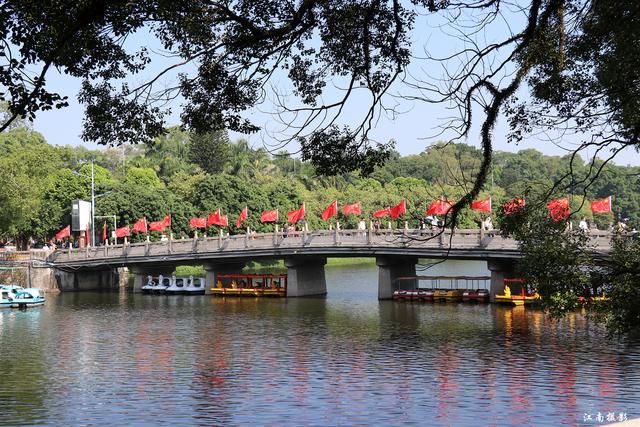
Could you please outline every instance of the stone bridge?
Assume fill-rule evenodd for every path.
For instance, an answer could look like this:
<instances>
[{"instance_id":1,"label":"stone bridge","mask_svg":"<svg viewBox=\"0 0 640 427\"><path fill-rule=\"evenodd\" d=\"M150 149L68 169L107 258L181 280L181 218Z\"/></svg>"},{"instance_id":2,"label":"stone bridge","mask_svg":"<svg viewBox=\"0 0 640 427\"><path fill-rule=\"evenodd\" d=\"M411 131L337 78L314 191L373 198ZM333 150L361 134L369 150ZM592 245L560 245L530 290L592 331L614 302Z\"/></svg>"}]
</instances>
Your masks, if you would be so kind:
<instances>
[{"instance_id":1,"label":"stone bridge","mask_svg":"<svg viewBox=\"0 0 640 427\"><path fill-rule=\"evenodd\" d=\"M517 242L494 231L464 230L433 232L429 230L333 230L289 233L281 232L246 235L204 237L196 238L93 247L78 249L57 250L48 258L57 270L58 283L61 290L104 288L113 268L128 266L134 275L134 290L138 291L146 282L147 275L170 275L177 265L204 265L207 287L216 282L216 275L239 273L248 261L283 259L288 270L288 297L326 294L324 267L327 257L375 257L379 272L378 295L380 299L390 298L398 285L397 277L416 276L416 266L420 259L438 259L485 260L492 273L492 294L502 289L502 279L513 272L514 263L520 256ZM607 253L610 247L610 233L593 231L590 236L597 252Z\"/></svg>"}]
</instances>

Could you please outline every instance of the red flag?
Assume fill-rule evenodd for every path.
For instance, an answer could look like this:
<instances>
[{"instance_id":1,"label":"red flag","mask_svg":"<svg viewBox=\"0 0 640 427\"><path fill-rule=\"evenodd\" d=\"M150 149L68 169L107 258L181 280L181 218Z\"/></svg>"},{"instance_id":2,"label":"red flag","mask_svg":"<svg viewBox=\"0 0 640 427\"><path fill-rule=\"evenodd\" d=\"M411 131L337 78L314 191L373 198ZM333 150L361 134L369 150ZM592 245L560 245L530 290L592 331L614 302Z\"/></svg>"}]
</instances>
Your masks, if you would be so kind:
<instances>
[{"instance_id":1,"label":"red flag","mask_svg":"<svg viewBox=\"0 0 640 427\"><path fill-rule=\"evenodd\" d=\"M55 235L55 239L57 240L61 240L61 239L70 237L70 225L67 226L61 230Z\"/></svg>"},{"instance_id":2,"label":"red flag","mask_svg":"<svg viewBox=\"0 0 640 427\"><path fill-rule=\"evenodd\" d=\"M428 209L425 215L438 215L447 214L452 207L454 203L453 201L443 200L445 199L441 198L430 204Z\"/></svg>"},{"instance_id":3,"label":"red flag","mask_svg":"<svg viewBox=\"0 0 640 427\"><path fill-rule=\"evenodd\" d=\"M107 241L107 231L106 220L103 224L102 241L105 242Z\"/></svg>"},{"instance_id":4,"label":"red flag","mask_svg":"<svg viewBox=\"0 0 640 427\"><path fill-rule=\"evenodd\" d=\"M228 226L228 222L225 218L227 217L225 215L224 218L221 214L220 209L219 209L213 213L210 214L207 219L207 226L215 225L220 226Z\"/></svg>"},{"instance_id":5,"label":"red flag","mask_svg":"<svg viewBox=\"0 0 640 427\"><path fill-rule=\"evenodd\" d=\"M304 219L305 213L305 206L304 202L303 202L300 208L296 210L290 211L287 214L287 220L293 224L302 219Z\"/></svg>"},{"instance_id":6,"label":"red flag","mask_svg":"<svg viewBox=\"0 0 640 427\"><path fill-rule=\"evenodd\" d=\"M322 214L322 218L325 222L326 221L330 218L336 215L338 210L337 205L337 200L336 200L330 204L323 212Z\"/></svg>"},{"instance_id":7,"label":"red flag","mask_svg":"<svg viewBox=\"0 0 640 427\"><path fill-rule=\"evenodd\" d=\"M391 214L391 209L388 207L383 208L383 209L373 212L373 217L379 218L384 217Z\"/></svg>"},{"instance_id":8,"label":"red flag","mask_svg":"<svg viewBox=\"0 0 640 427\"><path fill-rule=\"evenodd\" d=\"M149 223L149 231L152 231L163 232L166 226L164 219L163 221L157 221Z\"/></svg>"},{"instance_id":9,"label":"red flag","mask_svg":"<svg viewBox=\"0 0 640 427\"><path fill-rule=\"evenodd\" d=\"M559 221L565 219L570 216L569 201L567 198L565 198L552 200L547 203L550 215L554 221Z\"/></svg>"},{"instance_id":10,"label":"red flag","mask_svg":"<svg viewBox=\"0 0 640 427\"><path fill-rule=\"evenodd\" d=\"M278 211L279 210L276 209L272 210L266 211L261 214L260 220L262 223L269 222L277 222L278 220Z\"/></svg>"},{"instance_id":11,"label":"red flag","mask_svg":"<svg viewBox=\"0 0 640 427\"><path fill-rule=\"evenodd\" d=\"M591 209L593 213L603 213L612 212L612 198L611 196L607 197L607 198L591 202Z\"/></svg>"},{"instance_id":12,"label":"red flag","mask_svg":"<svg viewBox=\"0 0 640 427\"><path fill-rule=\"evenodd\" d=\"M90 236L89 226L88 222L87 224L85 234L86 241L85 244L86 246L90 246L92 238L92 236Z\"/></svg>"},{"instance_id":13,"label":"red flag","mask_svg":"<svg viewBox=\"0 0 640 427\"><path fill-rule=\"evenodd\" d=\"M342 210L344 215L352 214L356 215L360 215L361 213L361 209L360 202L356 202L356 203L348 205L344 205Z\"/></svg>"},{"instance_id":14,"label":"red flag","mask_svg":"<svg viewBox=\"0 0 640 427\"><path fill-rule=\"evenodd\" d=\"M491 197L488 198L483 200L473 201L471 204L471 209L476 210L482 212L488 212L488 213L492 212L492 202Z\"/></svg>"},{"instance_id":15,"label":"red flag","mask_svg":"<svg viewBox=\"0 0 640 427\"><path fill-rule=\"evenodd\" d=\"M125 237L130 235L130 229L128 225L125 226L120 228L118 228L115 230L116 234L116 237L119 238Z\"/></svg>"},{"instance_id":16,"label":"red flag","mask_svg":"<svg viewBox=\"0 0 640 427\"><path fill-rule=\"evenodd\" d=\"M162 222L165 227L171 227L171 216L170 214L165 216Z\"/></svg>"},{"instance_id":17,"label":"red flag","mask_svg":"<svg viewBox=\"0 0 640 427\"><path fill-rule=\"evenodd\" d=\"M245 207L241 212L238 217L236 223L236 228L240 228L241 223L248 218L248 209L245 205Z\"/></svg>"},{"instance_id":18,"label":"red flag","mask_svg":"<svg viewBox=\"0 0 640 427\"><path fill-rule=\"evenodd\" d=\"M391 216L394 220L398 218L398 217L406 212L406 201L402 200L399 204L394 207L390 209L390 214Z\"/></svg>"},{"instance_id":19,"label":"red flag","mask_svg":"<svg viewBox=\"0 0 640 427\"><path fill-rule=\"evenodd\" d=\"M147 218L143 217L137 221L131 229L131 232L136 232L147 233L147 224L146 219Z\"/></svg>"},{"instance_id":20,"label":"red flag","mask_svg":"<svg viewBox=\"0 0 640 427\"><path fill-rule=\"evenodd\" d=\"M503 211L505 215L510 215L515 214L521 211L525 205L525 199L521 197L517 197L513 199L504 203L503 206Z\"/></svg>"},{"instance_id":21,"label":"red flag","mask_svg":"<svg viewBox=\"0 0 640 427\"><path fill-rule=\"evenodd\" d=\"M190 229L191 228L206 228L207 224L207 222L206 218L191 218L189 222Z\"/></svg>"}]
</instances>

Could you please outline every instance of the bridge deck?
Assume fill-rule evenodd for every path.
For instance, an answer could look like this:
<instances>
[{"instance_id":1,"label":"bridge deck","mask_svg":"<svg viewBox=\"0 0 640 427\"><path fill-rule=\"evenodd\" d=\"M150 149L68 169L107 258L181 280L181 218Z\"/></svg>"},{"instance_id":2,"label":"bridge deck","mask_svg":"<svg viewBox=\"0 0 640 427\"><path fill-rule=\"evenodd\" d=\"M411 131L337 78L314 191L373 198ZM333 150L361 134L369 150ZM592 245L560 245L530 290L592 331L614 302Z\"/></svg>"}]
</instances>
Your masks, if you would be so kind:
<instances>
[{"instance_id":1,"label":"bridge deck","mask_svg":"<svg viewBox=\"0 0 640 427\"><path fill-rule=\"evenodd\" d=\"M477 230L456 230L453 234L449 230L439 233L428 230L372 230L362 231L352 230L285 233L263 233L251 235L220 236L106 246L77 249L57 250L49 259L59 267L90 268L109 266L168 264L192 264L207 261L223 261L265 259L274 259L295 256L324 256L336 257L398 255L426 258L442 258L479 260L498 259L514 259L520 256L517 241L503 237L496 231L484 232ZM594 232L589 234L596 251L605 252L609 250L610 234L605 232Z\"/></svg>"}]
</instances>

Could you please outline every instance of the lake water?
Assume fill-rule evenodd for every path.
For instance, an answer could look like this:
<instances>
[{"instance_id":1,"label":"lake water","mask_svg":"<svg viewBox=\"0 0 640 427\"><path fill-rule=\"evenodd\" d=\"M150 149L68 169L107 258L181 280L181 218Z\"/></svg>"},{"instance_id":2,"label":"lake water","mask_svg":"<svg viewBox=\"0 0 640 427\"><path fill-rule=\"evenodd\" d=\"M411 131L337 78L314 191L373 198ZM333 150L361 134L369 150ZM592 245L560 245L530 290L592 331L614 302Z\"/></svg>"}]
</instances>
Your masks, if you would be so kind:
<instances>
[{"instance_id":1,"label":"lake water","mask_svg":"<svg viewBox=\"0 0 640 427\"><path fill-rule=\"evenodd\" d=\"M274 299L223 299L206 296L162 296L121 293L69 293L49 296L45 306L24 311L0 309L0 425L48 424L57 426L128 425L271 425L275 426L336 425L433 425L474 426L497 425L604 425L596 417L640 417L640 341L609 341L600 328L580 313L560 322L551 322L538 310L482 305L454 305L377 301L377 269L372 265L327 268L328 294L326 298Z\"/></svg>"}]
</instances>

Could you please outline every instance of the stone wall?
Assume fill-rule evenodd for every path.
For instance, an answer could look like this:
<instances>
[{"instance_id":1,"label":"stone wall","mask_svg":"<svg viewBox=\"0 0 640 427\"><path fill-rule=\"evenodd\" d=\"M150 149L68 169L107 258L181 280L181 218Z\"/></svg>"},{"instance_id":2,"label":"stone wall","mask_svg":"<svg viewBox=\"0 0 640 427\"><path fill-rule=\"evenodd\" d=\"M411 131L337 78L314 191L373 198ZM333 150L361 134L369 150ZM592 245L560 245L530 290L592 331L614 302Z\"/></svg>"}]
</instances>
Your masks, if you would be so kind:
<instances>
[{"instance_id":1,"label":"stone wall","mask_svg":"<svg viewBox=\"0 0 640 427\"><path fill-rule=\"evenodd\" d=\"M58 292L62 290L114 290L122 287L126 287L129 279L128 269L126 267L114 269L108 268L104 270L82 273L66 272L52 268L46 261L50 251L34 250L28 252L17 253L4 257L0 266L0 284L17 284L26 288L30 287L42 289L48 292Z\"/></svg>"},{"instance_id":2,"label":"stone wall","mask_svg":"<svg viewBox=\"0 0 640 427\"><path fill-rule=\"evenodd\" d=\"M32 265L25 266L16 266L4 267L5 269L0 271L0 283L11 284L17 284L26 288L30 287L42 289L48 292L54 292L58 291L53 269L46 267L36 267Z\"/></svg>"}]
</instances>

